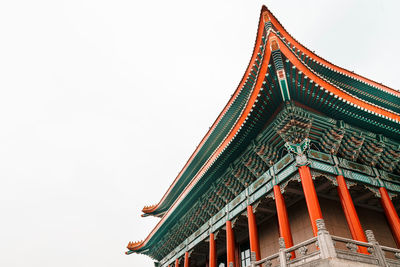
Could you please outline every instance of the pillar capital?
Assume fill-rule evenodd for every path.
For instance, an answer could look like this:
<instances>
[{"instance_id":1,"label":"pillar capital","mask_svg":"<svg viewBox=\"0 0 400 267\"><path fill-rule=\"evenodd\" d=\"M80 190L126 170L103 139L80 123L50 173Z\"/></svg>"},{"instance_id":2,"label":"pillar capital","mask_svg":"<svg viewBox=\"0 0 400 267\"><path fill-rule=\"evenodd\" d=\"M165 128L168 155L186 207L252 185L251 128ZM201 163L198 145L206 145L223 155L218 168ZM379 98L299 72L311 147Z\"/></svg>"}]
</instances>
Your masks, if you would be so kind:
<instances>
[{"instance_id":1,"label":"pillar capital","mask_svg":"<svg viewBox=\"0 0 400 267\"><path fill-rule=\"evenodd\" d=\"M307 156L306 153L308 150L310 146L310 139L306 138L304 140L299 143L295 143L287 142L286 141L285 146L289 152L290 153L294 154L296 159L296 165L299 166L304 166L309 165L309 161Z\"/></svg>"},{"instance_id":2,"label":"pillar capital","mask_svg":"<svg viewBox=\"0 0 400 267\"><path fill-rule=\"evenodd\" d=\"M295 160L296 158L296 166L300 167L301 166L306 166L310 164L310 163L306 155L304 154L300 154L302 155L296 155Z\"/></svg>"},{"instance_id":3,"label":"pillar capital","mask_svg":"<svg viewBox=\"0 0 400 267\"><path fill-rule=\"evenodd\" d=\"M310 139L308 138L304 138L300 143L296 143L288 142L285 143L285 146L288 150L290 152L297 155L304 155L309 148L310 146Z\"/></svg>"}]
</instances>

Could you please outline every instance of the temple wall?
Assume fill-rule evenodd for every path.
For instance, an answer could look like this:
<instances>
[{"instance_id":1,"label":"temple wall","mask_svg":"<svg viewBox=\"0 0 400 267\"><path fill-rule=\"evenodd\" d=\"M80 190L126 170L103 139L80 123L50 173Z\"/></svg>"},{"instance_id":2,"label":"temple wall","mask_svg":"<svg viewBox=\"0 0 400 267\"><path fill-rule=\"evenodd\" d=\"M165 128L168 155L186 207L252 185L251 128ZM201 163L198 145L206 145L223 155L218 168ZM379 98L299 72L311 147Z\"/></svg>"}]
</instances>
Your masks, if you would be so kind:
<instances>
[{"instance_id":1,"label":"temple wall","mask_svg":"<svg viewBox=\"0 0 400 267\"><path fill-rule=\"evenodd\" d=\"M352 238L342 207L339 201L330 200L322 198L319 198L321 209L326 226L330 234L337 236L348 238Z\"/></svg>"},{"instance_id":2,"label":"temple wall","mask_svg":"<svg viewBox=\"0 0 400 267\"><path fill-rule=\"evenodd\" d=\"M382 245L393 247L397 247L383 213L360 207L356 207L364 231L368 229L373 231L378 242ZM340 203L337 201L326 199L319 197L321 208L326 225L328 231L333 235L348 238L352 238ZM294 245L303 241L313 237L313 234L304 198L288 208L288 212ZM258 228L260 243L261 257L264 258L279 251L279 246L278 242L279 234L278 224L276 216L273 217L259 225ZM342 249L346 249L344 244L336 244Z\"/></svg>"},{"instance_id":3,"label":"temple wall","mask_svg":"<svg viewBox=\"0 0 400 267\"><path fill-rule=\"evenodd\" d=\"M358 207L356 207L362 226L364 230L373 230L375 237L379 244L395 248L397 247L390 229L385 217L385 214L380 212L367 209Z\"/></svg>"},{"instance_id":4,"label":"temple wall","mask_svg":"<svg viewBox=\"0 0 400 267\"><path fill-rule=\"evenodd\" d=\"M258 225L259 240L260 244L260 248L261 258L264 258L270 255L275 253L279 250L279 246L278 242L279 234L278 224L276 216L274 216L259 226Z\"/></svg>"}]
</instances>

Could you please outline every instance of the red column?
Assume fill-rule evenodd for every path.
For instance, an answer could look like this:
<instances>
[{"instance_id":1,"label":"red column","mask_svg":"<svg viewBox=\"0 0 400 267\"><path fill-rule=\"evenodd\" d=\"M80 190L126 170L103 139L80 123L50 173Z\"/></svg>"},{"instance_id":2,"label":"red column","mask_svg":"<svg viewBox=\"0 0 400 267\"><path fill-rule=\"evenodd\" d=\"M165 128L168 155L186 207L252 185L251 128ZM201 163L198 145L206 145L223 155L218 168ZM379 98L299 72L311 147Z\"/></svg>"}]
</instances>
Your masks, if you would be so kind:
<instances>
[{"instance_id":1,"label":"red column","mask_svg":"<svg viewBox=\"0 0 400 267\"><path fill-rule=\"evenodd\" d=\"M351 233L353 239L358 241L367 242L367 240L363 230L353 202L345 181L344 177L340 174L337 178L338 187L337 188L340 201ZM366 247L359 246L359 251L363 253L368 254Z\"/></svg>"},{"instance_id":2,"label":"red column","mask_svg":"<svg viewBox=\"0 0 400 267\"><path fill-rule=\"evenodd\" d=\"M237 246L235 246L235 263L234 267L241 267L240 262L240 258L239 254L240 256L239 247Z\"/></svg>"},{"instance_id":3,"label":"red column","mask_svg":"<svg viewBox=\"0 0 400 267\"><path fill-rule=\"evenodd\" d=\"M175 267L179 267L179 258L177 258L175 262Z\"/></svg>"},{"instance_id":4,"label":"red column","mask_svg":"<svg viewBox=\"0 0 400 267\"><path fill-rule=\"evenodd\" d=\"M187 252L185 252L184 267L189 267L189 253Z\"/></svg>"},{"instance_id":5,"label":"red column","mask_svg":"<svg viewBox=\"0 0 400 267\"><path fill-rule=\"evenodd\" d=\"M216 255L216 251L215 238L214 233L212 233L210 234L209 247L209 267L217 267Z\"/></svg>"},{"instance_id":6,"label":"red column","mask_svg":"<svg viewBox=\"0 0 400 267\"><path fill-rule=\"evenodd\" d=\"M381 203L383 207L386 217L388 221L394 238L396 242L398 248L400 248L400 220L395 208L389 196L387 191L385 187L380 187L379 189L381 196Z\"/></svg>"},{"instance_id":7,"label":"red column","mask_svg":"<svg viewBox=\"0 0 400 267\"><path fill-rule=\"evenodd\" d=\"M274 192L275 201L277 212L278 222L279 226L279 230L280 236L284 238L286 248L292 247L293 243L291 231L288 216L286 207L279 185L275 185L273 188ZM292 258L296 257L295 256L295 252L292 252Z\"/></svg>"},{"instance_id":8,"label":"red column","mask_svg":"<svg viewBox=\"0 0 400 267\"><path fill-rule=\"evenodd\" d=\"M308 166L300 166L299 168L299 172L301 181L306 202L311 222L314 235L315 236L317 236L317 231L318 233L316 222L317 219L322 219L322 214L317 196L313 181L312 180L311 174L310 170Z\"/></svg>"},{"instance_id":9,"label":"red column","mask_svg":"<svg viewBox=\"0 0 400 267\"><path fill-rule=\"evenodd\" d=\"M235 246L234 235L232 227L231 221L226 221L226 232L227 250L227 266L230 267L230 263L232 263L232 266L235 266Z\"/></svg>"},{"instance_id":10,"label":"red column","mask_svg":"<svg viewBox=\"0 0 400 267\"><path fill-rule=\"evenodd\" d=\"M254 215L252 206L250 205L248 206L247 206L248 226L249 231L250 251L255 253L256 257L256 261L261 259L260 254L260 250L258 234L257 228L255 215Z\"/></svg>"}]
</instances>

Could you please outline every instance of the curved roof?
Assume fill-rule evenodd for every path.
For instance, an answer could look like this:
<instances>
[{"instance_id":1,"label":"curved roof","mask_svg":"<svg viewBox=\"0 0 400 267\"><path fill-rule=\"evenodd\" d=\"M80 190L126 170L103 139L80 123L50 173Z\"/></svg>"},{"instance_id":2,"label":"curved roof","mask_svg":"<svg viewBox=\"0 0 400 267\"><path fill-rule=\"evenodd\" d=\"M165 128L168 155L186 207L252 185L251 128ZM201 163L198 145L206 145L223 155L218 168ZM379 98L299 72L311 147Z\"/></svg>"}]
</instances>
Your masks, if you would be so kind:
<instances>
[{"instance_id":1,"label":"curved roof","mask_svg":"<svg viewBox=\"0 0 400 267\"><path fill-rule=\"evenodd\" d=\"M390 136L399 139L400 133L400 117L399 112L400 92L379 84L361 76L332 64L307 49L290 36L269 10L264 6L261 12L255 45L250 62L238 87L225 107L158 204L143 209L144 214L163 217L143 242L129 243L128 250L143 253L159 239L178 218L178 214L183 212L183 206L189 205L207 184L207 176L223 154L233 150L238 146L234 143L240 134L242 139L252 134L249 128L260 115L258 101L265 101L260 97L260 93L264 88L266 83L275 83L271 76L286 80L287 84L288 96L282 95L277 96L277 91L267 92L273 105L269 114L273 113L280 104L291 97L295 100L338 118L353 122L363 128L375 126L377 131L384 131ZM270 67L275 63L279 68ZM284 75L279 74L283 70Z\"/></svg>"},{"instance_id":2,"label":"curved roof","mask_svg":"<svg viewBox=\"0 0 400 267\"><path fill-rule=\"evenodd\" d=\"M238 118L238 113L243 107L244 101L248 96L250 90L242 90L245 89L246 78L251 75L252 67L255 64L258 50L254 49L250 62L244 75L240 83L228 102L220 114L193 153L159 202L158 204L146 207L143 208L144 215L162 215L171 205L176 198L186 186L196 171L198 171L202 164L204 164L207 157L215 150L218 143L217 141L221 141L226 135L229 129L229 125ZM260 46L262 39L262 34L258 32L255 44L255 48ZM260 19L258 30L259 31L263 29L263 21Z\"/></svg>"},{"instance_id":3,"label":"curved roof","mask_svg":"<svg viewBox=\"0 0 400 267\"><path fill-rule=\"evenodd\" d=\"M280 23L267 8L263 6L261 13L269 19L273 26L289 45L291 50L298 51L302 58L307 58L307 61L314 64L306 64L312 71L317 72L322 76L319 80L323 79L327 79L336 86L341 88L344 93L325 83L321 82L338 96L343 97L353 103L370 110L376 112L380 110L379 114L395 119L385 109L400 113L400 92L342 68L335 65L320 57L302 45L290 35ZM223 139L228 130L226 126L227 121L237 119L237 110L244 106L240 98L241 90L246 78L250 74L251 68L255 61L257 54L257 49L254 49L250 62L244 75L238 87L227 104L202 140L159 202L154 205L143 207L143 216L151 215L160 216L168 209L176 198L188 184L189 180L193 175L203 165L210 154L216 147L217 143ZM255 47L259 47L261 40L260 27L264 19L260 19ZM335 79L329 78L335 76ZM294 59L293 55L290 59Z\"/></svg>"}]
</instances>

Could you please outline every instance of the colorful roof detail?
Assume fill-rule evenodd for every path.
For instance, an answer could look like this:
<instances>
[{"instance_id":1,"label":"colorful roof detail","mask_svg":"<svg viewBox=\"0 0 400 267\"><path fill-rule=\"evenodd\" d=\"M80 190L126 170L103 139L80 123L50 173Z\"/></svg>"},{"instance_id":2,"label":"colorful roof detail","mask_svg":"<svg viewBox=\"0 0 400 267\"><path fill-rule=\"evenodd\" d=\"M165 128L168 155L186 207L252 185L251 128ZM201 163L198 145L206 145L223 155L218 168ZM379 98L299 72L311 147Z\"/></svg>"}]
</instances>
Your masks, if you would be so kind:
<instances>
[{"instance_id":1,"label":"colorful roof detail","mask_svg":"<svg viewBox=\"0 0 400 267\"><path fill-rule=\"evenodd\" d=\"M163 235L173 228L175 223L187 210L206 190L232 159L236 158L240 150L246 147L288 101L293 101L318 112L327 114L339 122L337 126L325 132L320 141L328 151L340 154L350 158L359 158L366 162L390 167L390 158L400 158L400 149L393 145L393 149L385 150L379 140L369 143L367 150L360 150L365 138L361 135L349 136L344 131L346 121L362 129L368 129L377 134L382 134L395 140L400 140L400 92L375 82L332 64L313 53L291 37L268 9L263 7L261 12L256 41L250 62L238 87L225 107L158 204L142 208L145 216L150 215L163 217L143 242L129 242L128 249L132 252L144 253L153 245L159 242ZM260 174L277 159L276 144L266 143L254 144L254 150L263 160L249 156L244 156L245 169L231 166L230 171L233 176L242 176L250 182L252 177ZM233 193L220 191L216 188L214 196L208 196L211 204L217 207L203 210L217 210L218 202L224 202L223 196ZM233 190L241 190L245 185L228 179L228 183L232 186ZM305 121L301 128L306 132L310 131L311 123ZM283 142L276 139L272 142ZM287 133L287 128L282 134Z\"/></svg>"}]
</instances>

